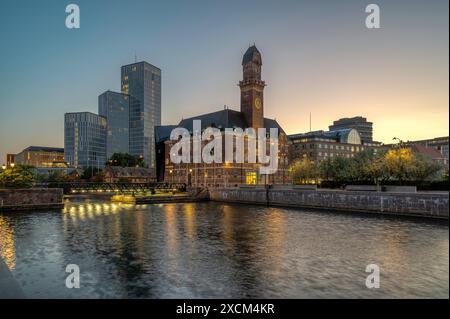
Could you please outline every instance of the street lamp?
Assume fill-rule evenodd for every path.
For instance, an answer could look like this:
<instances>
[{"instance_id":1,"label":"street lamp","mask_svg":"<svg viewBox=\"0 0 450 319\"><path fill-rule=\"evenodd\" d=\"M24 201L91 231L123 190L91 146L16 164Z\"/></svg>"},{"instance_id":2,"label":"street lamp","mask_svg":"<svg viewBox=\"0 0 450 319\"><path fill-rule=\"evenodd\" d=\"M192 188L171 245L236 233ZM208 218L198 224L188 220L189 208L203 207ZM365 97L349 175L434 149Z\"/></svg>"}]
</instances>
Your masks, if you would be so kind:
<instances>
[{"instance_id":1,"label":"street lamp","mask_svg":"<svg viewBox=\"0 0 450 319\"><path fill-rule=\"evenodd\" d=\"M15 164L16 163L12 163L10 164L11 168L14 168Z\"/></svg>"},{"instance_id":2,"label":"street lamp","mask_svg":"<svg viewBox=\"0 0 450 319\"><path fill-rule=\"evenodd\" d=\"M2 166L3 171L4 170L6 169L6 165L4 163Z\"/></svg>"}]
</instances>

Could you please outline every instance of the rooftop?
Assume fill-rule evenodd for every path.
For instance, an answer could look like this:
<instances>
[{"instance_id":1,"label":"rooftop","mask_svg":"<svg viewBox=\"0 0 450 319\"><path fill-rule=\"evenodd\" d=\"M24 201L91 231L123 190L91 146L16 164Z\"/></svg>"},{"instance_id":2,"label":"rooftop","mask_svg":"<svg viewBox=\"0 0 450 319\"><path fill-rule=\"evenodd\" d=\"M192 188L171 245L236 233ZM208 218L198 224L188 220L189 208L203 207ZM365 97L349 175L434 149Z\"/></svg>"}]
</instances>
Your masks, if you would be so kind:
<instances>
[{"instance_id":1,"label":"rooftop","mask_svg":"<svg viewBox=\"0 0 450 319\"><path fill-rule=\"evenodd\" d=\"M64 148L51 147L41 146L30 146L28 147L21 152L23 152L27 151L38 152L38 151L43 152L59 152L64 153Z\"/></svg>"}]
</instances>

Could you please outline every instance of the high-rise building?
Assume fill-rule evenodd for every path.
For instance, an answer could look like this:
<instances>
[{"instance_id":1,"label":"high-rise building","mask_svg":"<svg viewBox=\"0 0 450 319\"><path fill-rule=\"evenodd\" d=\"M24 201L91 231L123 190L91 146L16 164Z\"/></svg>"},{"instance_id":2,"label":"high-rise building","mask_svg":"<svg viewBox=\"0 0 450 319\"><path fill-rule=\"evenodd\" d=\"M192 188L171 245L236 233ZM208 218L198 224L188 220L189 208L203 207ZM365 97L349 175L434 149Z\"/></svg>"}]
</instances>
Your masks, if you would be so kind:
<instances>
[{"instance_id":1,"label":"high-rise building","mask_svg":"<svg viewBox=\"0 0 450 319\"><path fill-rule=\"evenodd\" d=\"M65 113L64 132L64 151L65 160L70 166L77 167L86 167L90 166L97 167L103 167L106 162L106 137L107 123L106 118L90 112L78 112L74 113Z\"/></svg>"},{"instance_id":2,"label":"high-rise building","mask_svg":"<svg viewBox=\"0 0 450 319\"><path fill-rule=\"evenodd\" d=\"M121 85L122 93L130 95L129 130L129 150L131 155L143 156L145 164L154 172L156 167L155 158L155 141L154 132L155 126L161 125L161 70L158 68L146 62L140 62L127 65L121 67Z\"/></svg>"},{"instance_id":3,"label":"high-rise building","mask_svg":"<svg viewBox=\"0 0 450 319\"><path fill-rule=\"evenodd\" d=\"M350 118L342 118L338 120L333 122L333 125L330 125L329 128L330 131L335 131L343 129L356 129L361 136L361 140L363 144L370 143L373 141L373 122L368 122L366 118L359 116Z\"/></svg>"},{"instance_id":4,"label":"high-rise building","mask_svg":"<svg viewBox=\"0 0 450 319\"><path fill-rule=\"evenodd\" d=\"M108 160L114 153L129 153L129 109L130 99L128 94L106 91L98 97L98 112L100 116L106 118L107 122L106 147L106 156Z\"/></svg>"}]
</instances>

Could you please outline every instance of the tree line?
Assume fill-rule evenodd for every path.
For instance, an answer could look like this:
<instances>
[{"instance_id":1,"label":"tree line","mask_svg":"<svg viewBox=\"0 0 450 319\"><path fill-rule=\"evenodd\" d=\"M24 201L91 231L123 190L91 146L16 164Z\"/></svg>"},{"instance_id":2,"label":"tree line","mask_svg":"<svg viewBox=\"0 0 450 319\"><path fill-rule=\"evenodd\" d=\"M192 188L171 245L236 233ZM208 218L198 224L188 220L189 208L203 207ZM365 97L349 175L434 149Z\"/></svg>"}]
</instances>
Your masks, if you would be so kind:
<instances>
[{"instance_id":1,"label":"tree line","mask_svg":"<svg viewBox=\"0 0 450 319\"><path fill-rule=\"evenodd\" d=\"M448 181L448 166L437 163L430 159L419 154L413 153L409 148L395 148L382 153L377 154L369 150L357 153L352 157L339 157L329 158L318 163L306 158L294 161L289 168L289 174L294 184L320 184L323 186L340 187L349 184L367 184L378 185L385 184L410 185L436 181Z\"/></svg>"}]
</instances>

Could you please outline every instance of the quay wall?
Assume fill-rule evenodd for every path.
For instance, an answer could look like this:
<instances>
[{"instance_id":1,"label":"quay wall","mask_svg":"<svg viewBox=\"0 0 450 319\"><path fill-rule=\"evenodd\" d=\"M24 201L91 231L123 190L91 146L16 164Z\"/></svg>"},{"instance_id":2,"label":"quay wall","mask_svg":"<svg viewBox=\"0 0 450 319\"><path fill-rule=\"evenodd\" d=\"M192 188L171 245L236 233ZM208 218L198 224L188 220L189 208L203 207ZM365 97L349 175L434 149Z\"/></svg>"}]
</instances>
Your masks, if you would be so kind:
<instances>
[{"instance_id":1,"label":"quay wall","mask_svg":"<svg viewBox=\"0 0 450 319\"><path fill-rule=\"evenodd\" d=\"M218 188L209 190L211 200L226 202L254 204L303 208L311 208L342 211L398 215L402 215L426 217L445 219L449 218L449 193L405 193L383 192L359 191L325 190L313 190L289 188L284 189L244 188Z\"/></svg>"},{"instance_id":2,"label":"quay wall","mask_svg":"<svg viewBox=\"0 0 450 319\"><path fill-rule=\"evenodd\" d=\"M17 210L44 209L63 207L63 190L59 188L32 188L28 189L0 189L0 211Z\"/></svg>"}]
</instances>

